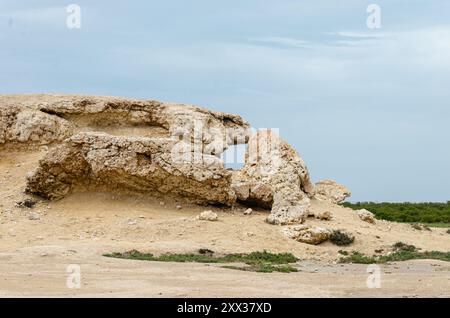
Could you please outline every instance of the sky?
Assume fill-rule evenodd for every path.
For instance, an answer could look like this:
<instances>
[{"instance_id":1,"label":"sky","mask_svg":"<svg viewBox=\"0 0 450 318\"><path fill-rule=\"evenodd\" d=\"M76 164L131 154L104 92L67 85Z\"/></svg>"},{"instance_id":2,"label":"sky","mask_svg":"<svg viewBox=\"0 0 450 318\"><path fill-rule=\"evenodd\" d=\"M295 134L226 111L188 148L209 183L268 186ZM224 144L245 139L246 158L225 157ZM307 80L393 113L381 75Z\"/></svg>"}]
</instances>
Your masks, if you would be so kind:
<instances>
[{"instance_id":1,"label":"sky","mask_svg":"<svg viewBox=\"0 0 450 318\"><path fill-rule=\"evenodd\" d=\"M306 162L313 180L333 179L347 186L353 192L350 201L450 201L450 0L345 0L284 0L280 1L242 0L89 1L1 0L0 5L0 94L23 93L76 93L90 95L108 95L194 104L220 111L240 114L256 128L278 128L281 136L294 146ZM80 7L80 28L69 28L66 21L72 17L67 8L71 3ZM371 3L379 6L379 28L368 28L367 19L374 13L366 10Z\"/></svg>"}]
</instances>

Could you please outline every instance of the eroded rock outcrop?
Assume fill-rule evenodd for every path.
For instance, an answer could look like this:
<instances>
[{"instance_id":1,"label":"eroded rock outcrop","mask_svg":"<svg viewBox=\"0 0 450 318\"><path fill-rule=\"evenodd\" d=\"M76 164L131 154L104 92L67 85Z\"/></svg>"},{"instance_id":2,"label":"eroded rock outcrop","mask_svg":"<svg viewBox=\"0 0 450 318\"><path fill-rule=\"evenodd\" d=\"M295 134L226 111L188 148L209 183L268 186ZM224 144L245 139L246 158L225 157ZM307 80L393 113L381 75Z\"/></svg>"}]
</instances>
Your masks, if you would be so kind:
<instances>
[{"instance_id":1,"label":"eroded rock outcrop","mask_svg":"<svg viewBox=\"0 0 450 318\"><path fill-rule=\"evenodd\" d=\"M243 168L233 174L233 188L239 201L250 203L271 208L271 213L266 221L273 224L282 224L301 223L306 219L310 205L310 198L314 193L314 186L310 180L308 169L303 161L294 149L271 130L261 130L254 134L250 138Z\"/></svg>"},{"instance_id":2,"label":"eroded rock outcrop","mask_svg":"<svg viewBox=\"0 0 450 318\"><path fill-rule=\"evenodd\" d=\"M99 97L68 95L1 95L0 100L0 143L15 142L34 142L40 144L59 142L70 136L83 131L99 131L108 130L108 127L149 127L160 128L165 132L165 136L192 142L197 145L202 153L213 154L220 154L231 144L247 142L249 135L249 124L238 115L216 112L192 105L172 103L167 103L151 100L146 101L116 98L112 97Z\"/></svg>"},{"instance_id":3,"label":"eroded rock outcrop","mask_svg":"<svg viewBox=\"0 0 450 318\"><path fill-rule=\"evenodd\" d=\"M124 191L125 190L143 193L154 193L169 194L189 198L199 203L218 203L230 205L235 201L235 196L230 186L231 182L231 173L225 169L222 161L214 155L202 154L202 163L182 160L186 154L182 152L182 147L175 148L177 142L168 138L134 137L126 137L114 136L103 133L80 133L68 139L62 144L52 150L41 160L37 169L28 175L27 191L51 199L61 198L74 189L78 187ZM172 149L178 149L175 154Z\"/></svg>"},{"instance_id":4,"label":"eroded rock outcrop","mask_svg":"<svg viewBox=\"0 0 450 318\"><path fill-rule=\"evenodd\" d=\"M35 170L28 175L27 191L51 199L61 198L77 188L88 188L138 192L152 195L156 193L185 197L199 203L207 203L232 205L236 202L272 209L266 221L273 224L302 223L310 213L310 198L314 196L319 199L338 203L351 194L346 188L330 180L319 182L315 187L311 180L305 163L291 146L270 130L261 130L251 135L249 124L240 116L207 110L193 105L124 99L119 98L66 95L1 95L0 100L0 144L17 143L28 145L53 144L49 151ZM229 145L248 143L244 167L238 171L225 170L223 161L218 157Z\"/></svg>"}]
</instances>

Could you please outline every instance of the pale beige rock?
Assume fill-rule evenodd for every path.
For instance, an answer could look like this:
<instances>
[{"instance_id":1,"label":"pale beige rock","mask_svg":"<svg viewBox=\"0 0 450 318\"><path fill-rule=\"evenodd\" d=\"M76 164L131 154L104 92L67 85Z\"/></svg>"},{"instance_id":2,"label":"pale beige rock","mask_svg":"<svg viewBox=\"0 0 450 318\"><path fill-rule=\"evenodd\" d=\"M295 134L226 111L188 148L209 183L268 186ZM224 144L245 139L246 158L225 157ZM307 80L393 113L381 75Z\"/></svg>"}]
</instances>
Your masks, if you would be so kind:
<instances>
[{"instance_id":1,"label":"pale beige rock","mask_svg":"<svg viewBox=\"0 0 450 318\"><path fill-rule=\"evenodd\" d=\"M244 211L244 215L248 215L252 214L253 210L250 208L249 208Z\"/></svg>"},{"instance_id":2,"label":"pale beige rock","mask_svg":"<svg viewBox=\"0 0 450 318\"><path fill-rule=\"evenodd\" d=\"M24 107L20 107L12 105L0 105L0 144L9 142L45 144L55 141L61 141L72 134L74 126L65 120L56 116L50 115L40 111L30 110Z\"/></svg>"},{"instance_id":3,"label":"pale beige rock","mask_svg":"<svg viewBox=\"0 0 450 318\"><path fill-rule=\"evenodd\" d=\"M232 186L239 201L252 203L266 208L270 207L272 211L266 221L272 224L283 224L302 223L308 215L310 203L309 196L314 195L314 186L311 182L306 165L295 150L271 130L260 130L251 136L248 145L244 167L239 171L233 172Z\"/></svg>"},{"instance_id":4,"label":"pale beige rock","mask_svg":"<svg viewBox=\"0 0 450 318\"><path fill-rule=\"evenodd\" d=\"M151 100L136 100L111 97L91 96L39 94L40 95L0 95L0 143L15 142L33 142L41 144L59 142L68 137L82 131L118 131L120 127L135 128L159 128L148 133L153 134L157 133L163 136L178 140L182 139L191 144L191 148L198 148L203 153L219 155L230 145L235 144L246 143L249 136L249 124L239 116L220 112L216 112L192 105L172 103L167 103Z\"/></svg>"},{"instance_id":5,"label":"pale beige rock","mask_svg":"<svg viewBox=\"0 0 450 318\"><path fill-rule=\"evenodd\" d=\"M218 219L218 215L212 211L210 210L209 210L201 213L198 217L199 220L212 221L217 221Z\"/></svg>"},{"instance_id":6,"label":"pale beige rock","mask_svg":"<svg viewBox=\"0 0 450 318\"><path fill-rule=\"evenodd\" d=\"M351 193L345 186L339 184L332 180L323 180L315 184L315 198L326 201L334 203L339 203L344 201L348 197L350 197Z\"/></svg>"},{"instance_id":7,"label":"pale beige rock","mask_svg":"<svg viewBox=\"0 0 450 318\"><path fill-rule=\"evenodd\" d=\"M362 220L369 223L375 224L375 218L373 213L365 209L360 209L362 210L358 210L357 213L358 217Z\"/></svg>"},{"instance_id":8,"label":"pale beige rock","mask_svg":"<svg viewBox=\"0 0 450 318\"><path fill-rule=\"evenodd\" d=\"M304 225L296 225L294 226L287 227L282 230L285 235L290 238L303 243L311 244L316 245L321 243L329 239L330 235L331 234L329 230L321 227Z\"/></svg>"}]
</instances>

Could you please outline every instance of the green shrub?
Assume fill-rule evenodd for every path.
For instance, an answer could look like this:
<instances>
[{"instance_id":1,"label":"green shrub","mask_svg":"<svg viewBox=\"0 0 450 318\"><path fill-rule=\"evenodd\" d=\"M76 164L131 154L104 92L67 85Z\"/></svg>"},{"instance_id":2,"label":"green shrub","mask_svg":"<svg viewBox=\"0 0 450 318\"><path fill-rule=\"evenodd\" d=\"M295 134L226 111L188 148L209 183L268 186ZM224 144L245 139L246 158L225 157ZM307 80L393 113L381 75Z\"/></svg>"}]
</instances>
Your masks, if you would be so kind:
<instances>
[{"instance_id":1,"label":"green shrub","mask_svg":"<svg viewBox=\"0 0 450 318\"><path fill-rule=\"evenodd\" d=\"M402 242L398 242L393 245L394 252L395 251L400 251L413 252L417 250L417 248L415 246L406 244Z\"/></svg>"},{"instance_id":2,"label":"green shrub","mask_svg":"<svg viewBox=\"0 0 450 318\"><path fill-rule=\"evenodd\" d=\"M347 233L340 230L334 230L331 234L329 240L334 244L338 246L347 246L353 243L354 241L354 236L351 236L353 235Z\"/></svg>"}]
</instances>

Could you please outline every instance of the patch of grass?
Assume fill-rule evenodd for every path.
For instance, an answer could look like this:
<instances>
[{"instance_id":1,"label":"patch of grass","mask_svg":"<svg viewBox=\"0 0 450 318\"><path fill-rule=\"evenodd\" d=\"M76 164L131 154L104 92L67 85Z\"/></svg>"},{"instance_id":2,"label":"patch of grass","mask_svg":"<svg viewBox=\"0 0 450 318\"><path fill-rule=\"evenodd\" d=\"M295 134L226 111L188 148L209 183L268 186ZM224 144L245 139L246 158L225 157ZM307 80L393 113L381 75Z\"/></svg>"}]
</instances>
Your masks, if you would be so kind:
<instances>
[{"instance_id":1,"label":"patch of grass","mask_svg":"<svg viewBox=\"0 0 450 318\"><path fill-rule=\"evenodd\" d=\"M340 230L334 230L331 234L329 240L334 244L338 246L347 246L353 243L354 241L354 237L351 235Z\"/></svg>"},{"instance_id":2,"label":"patch of grass","mask_svg":"<svg viewBox=\"0 0 450 318\"><path fill-rule=\"evenodd\" d=\"M364 202L352 203L346 202L342 203L343 206L351 208L355 210L366 209L375 214L376 218L391 221L412 223L417 222L429 224L429 223L447 224L447 227L450 227L450 200L445 203L435 203L431 202L425 203L411 203L407 202L403 203L392 203L384 202L380 203L370 202Z\"/></svg>"},{"instance_id":3,"label":"patch of grass","mask_svg":"<svg viewBox=\"0 0 450 318\"><path fill-rule=\"evenodd\" d=\"M150 253L142 253L135 250L125 252L123 253L113 253L105 254L103 256L117 258L152 261L169 262L186 262L209 263L244 263L246 266L231 265L223 266L224 268L237 269L249 271L264 272L272 272L276 271L285 273L298 271L289 264L299 261L296 257L290 253L271 253L266 251L258 252L254 252L246 254L229 254L222 256L213 256L213 252L198 254L189 253L187 254L163 254L159 256L155 256Z\"/></svg>"},{"instance_id":4,"label":"patch of grass","mask_svg":"<svg viewBox=\"0 0 450 318\"><path fill-rule=\"evenodd\" d=\"M279 272L283 273L298 272L298 269L289 265L274 265L263 263L259 263L261 264L257 264L246 266L241 266L229 265L221 266L224 268L245 271L259 272L266 273Z\"/></svg>"},{"instance_id":5,"label":"patch of grass","mask_svg":"<svg viewBox=\"0 0 450 318\"><path fill-rule=\"evenodd\" d=\"M348 263L367 264L371 264L378 263L377 259L378 258L374 257L367 256L359 252L353 251L348 257L344 257L339 260L340 263Z\"/></svg>"},{"instance_id":6,"label":"patch of grass","mask_svg":"<svg viewBox=\"0 0 450 318\"><path fill-rule=\"evenodd\" d=\"M414 259L430 259L446 261L450 261L450 252L429 251L421 252L415 246L406 244L401 242L399 242L395 244L394 243L393 248L394 252L388 255L374 256L367 256L361 253L355 251L347 257L340 258L340 263L353 263L366 264L385 263L397 261L404 261Z\"/></svg>"},{"instance_id":7,"label":"patch of grass","mask_svg":"<svg viewBox=\"0 0 450 318\"><path fill-rule=\"evenodd\" d=\"M448 234L450 234L450 229L449 229L445 232Z\"/></svg>"}]
</instances>

